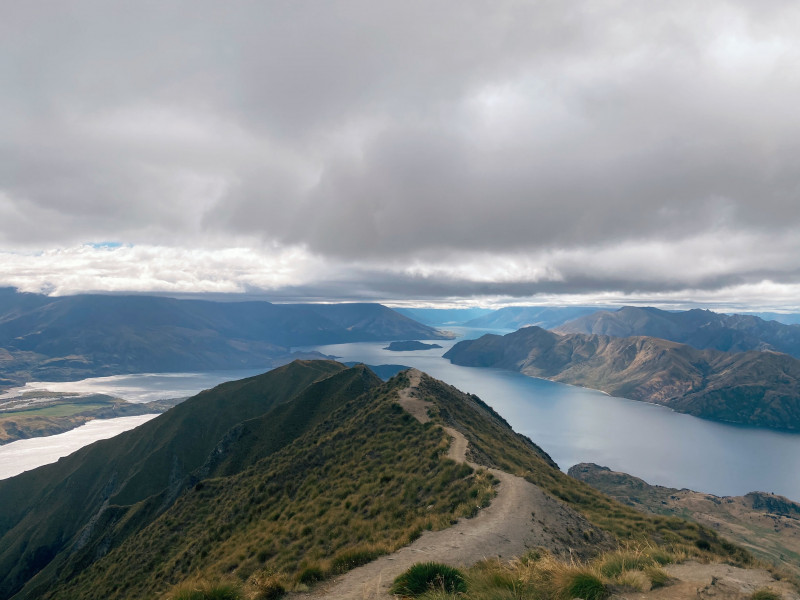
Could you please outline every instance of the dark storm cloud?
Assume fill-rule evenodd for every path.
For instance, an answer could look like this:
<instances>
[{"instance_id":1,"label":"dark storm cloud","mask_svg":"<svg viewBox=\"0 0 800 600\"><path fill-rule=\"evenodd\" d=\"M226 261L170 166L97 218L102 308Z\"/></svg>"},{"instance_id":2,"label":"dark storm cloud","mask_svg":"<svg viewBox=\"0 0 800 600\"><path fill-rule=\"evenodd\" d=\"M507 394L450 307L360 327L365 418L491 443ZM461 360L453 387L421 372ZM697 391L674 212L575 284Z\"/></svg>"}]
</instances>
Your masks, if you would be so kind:
<instances>
[{"instance_id":1,"label":"dark storm cloud","mask_svg":"<svg viewBox=\"0 0 800 600\"><path fill-rule=\"evenodd\" d=\"M7 250L71 247L88 241L111 240L157 247L296 247L324 259L338 294L465 295L700 290L754 284L766 278L790 285L797 281L800 172L800 43L796 39L800 10L792 3L704 2L466 2L141 2L126 4L84 1L7 3L0 10L0 245ZM259 285L255 276L234 285Z\"/></svg>"}]
</instances>

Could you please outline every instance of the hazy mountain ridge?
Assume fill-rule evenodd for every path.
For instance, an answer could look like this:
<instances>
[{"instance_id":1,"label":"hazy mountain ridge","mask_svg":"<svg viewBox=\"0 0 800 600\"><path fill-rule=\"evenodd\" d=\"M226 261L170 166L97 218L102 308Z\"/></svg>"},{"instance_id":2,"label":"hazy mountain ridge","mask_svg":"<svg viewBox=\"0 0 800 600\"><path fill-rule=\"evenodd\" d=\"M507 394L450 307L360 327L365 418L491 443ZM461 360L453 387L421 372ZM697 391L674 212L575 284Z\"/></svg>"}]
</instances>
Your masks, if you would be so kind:
<instances>
[{"instance_id":1,"label":"hazy mountain ridge","mask_svg":"<svg viewBox=\"0 0 800 600\"><path fill-rule=\"evenodd\" d=\"M470 320L463 325L478 328L515 329L522 327L534 325L548 329L555 327L580 316L589 314L597 311L597 307L546 307L536 306L526 307L505 307L492 312Z\"/></svg>"},{"instance_id":2,"label":"hazy mountain ridge","mask_svg":"<svg viewBox=\"0 0 800 600\"><path fill-rule=\"evenodd\" d=\"M681 312L671 312L649 307L632 307L628 306L615 311L600 311L574 319L554 329L557 333L573 333L606 335L618 337L644 336L661 338L689 345L699 349L709 348L727 352L743 352L753 350L772 350L800 357L800 325L789 325L775 321L768 321L753 315L729 315L716 313L708 310L694 309Z\"/></svg>"},{"instance_id":3,"label":"hazy mountain ridge","mask_svg":"<svg viewBox=\"0 0 800 600\"><path fill-rule=\"evenodd\" d=\"M126 373L273 367L296 358L325 358L320 355L291 353L291 347L317 344L406 339L443 339L443 334L378 304L304 305L279 305L266 302L216 302L145 296L116 296L86 295L54 298L2 289L0 293L0 385L14 385L31 379L62 380Z\"/></svg>"},{"instance_id":4,"label":"hazy mountain ridge","mask_svg":"<svg viewBox=\"0 0 800 600\"><path fill-rule=\"evenodd\" d=\"M714 350L699 350L687 345L651 337L618 338L609 336L576 334L561 335L536 327L527 327L505 336L487 335L475 340L459 342L443 356L458 365L503 368L519 371L527 375L602 390L612 395L662 404L678 411L709 419L792 430L800 430L800 361L786 354L753 351L733 354Z\"/></svg>"},{"instance_id":5,"label":"hazy mountain ridge","mask_svg":"<svg viewBox=\"0 0 800 600\"><path fill-rule=\"evenodd\" d=\"M494 312L490 309L474 308L455 308L451 309L437 308L394 308L395 311L421 323L432 326L457 325L461 325L470 320Z\"/></svg>"}]
</instances>

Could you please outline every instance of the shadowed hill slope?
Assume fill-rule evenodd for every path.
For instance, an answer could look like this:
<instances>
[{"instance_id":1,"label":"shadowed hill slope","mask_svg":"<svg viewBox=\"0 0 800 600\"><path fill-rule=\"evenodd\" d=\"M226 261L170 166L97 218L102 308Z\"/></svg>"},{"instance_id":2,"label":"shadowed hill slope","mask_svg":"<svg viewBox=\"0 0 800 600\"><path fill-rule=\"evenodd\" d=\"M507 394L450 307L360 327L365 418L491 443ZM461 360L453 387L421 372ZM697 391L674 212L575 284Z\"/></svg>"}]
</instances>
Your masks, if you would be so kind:
<instances>
[{"instance_id":1,"label":"shadowed hill slope","mask_svg":"<svg viewBox=\"0 0 800 600\"><path fill-rule=\"evenodd\" d=\"M0 588L3 597L66 550L73 552L103 533L95 524L109 506L124 507L147 501L156 512L169 504L198 477L195 471L202 468L226 433L237 424L264 414L274 407L290 400L317 381L344 372L346 367L331 361L294 362L261 376L224 384L201 393L133 431L90 445L57 462L0 482L0 573L6 573ZM367 384L376 385L381 382L376 377Z\"/></svg>"},{"instance_id":2,"label":"shadowed hill slope","mask_svg":"<svg viewBox=\"0 0 800 600\"><path fill-rule=\"evenodd\" d=\"M529 375L601 390L613 395L662 404L678 411L709 419L792 430L800 429L800 361L786 354L754 351L734 354L710 350L699 350L690 346L656 338L642 337L621 338L580 334L560 335L535 327L528 327L505 336L487 335L475 340L459 342L443 356L458 365L512 369Z\"/></svg>"}]
</instances>

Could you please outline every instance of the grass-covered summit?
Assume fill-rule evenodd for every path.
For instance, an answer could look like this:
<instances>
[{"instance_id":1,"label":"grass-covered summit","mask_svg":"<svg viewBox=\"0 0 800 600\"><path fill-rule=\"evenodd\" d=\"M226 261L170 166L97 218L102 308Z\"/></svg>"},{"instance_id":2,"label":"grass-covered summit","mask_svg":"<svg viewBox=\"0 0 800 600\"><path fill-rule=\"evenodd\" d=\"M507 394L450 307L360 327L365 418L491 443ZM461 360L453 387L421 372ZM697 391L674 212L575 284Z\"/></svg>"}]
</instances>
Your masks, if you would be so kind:
<instances>
[{"instance_id":1,"label":"grass-covered summit","mask_svg":"<svg viewBox=\"0 0 800 600\"><path fill-rule=\"evenodd\" d=\"M243 581L272 572L312 581L394 549L428 528L440 528L473 511L474 498L492 492L488 476L477 476L469 467L441 458L450 441L439 426L422 426L396 404L396 387L404 384L401 376L385 384L363 365L349 368L331 361L299 361L260 376L224 384L196 396L137 429L87 447L58 462L0 483L0 598L150 598L191 577L229 575Z\"/></svg>"}]
</instances>

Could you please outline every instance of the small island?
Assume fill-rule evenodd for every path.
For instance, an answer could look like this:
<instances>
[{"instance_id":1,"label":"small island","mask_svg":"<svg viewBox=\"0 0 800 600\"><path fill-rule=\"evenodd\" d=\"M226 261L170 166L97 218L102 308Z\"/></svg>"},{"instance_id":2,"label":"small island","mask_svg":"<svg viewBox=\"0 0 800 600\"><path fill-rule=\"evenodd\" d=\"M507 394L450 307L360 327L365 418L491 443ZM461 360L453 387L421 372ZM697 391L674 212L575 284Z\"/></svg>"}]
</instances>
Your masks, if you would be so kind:
<instances>
[{"instance_id":1,"label":"small island","mask_svg":"<svg viewBox=\"0 0 800 600\"><path fill-rule=\"evenodd\" d=\"M399 352L400 351L404 351L425 350L437 348L442 348L442 346L435 344L428 344L418 341L394 341L389 344L389 346L382 348L386 350Z\"/></svg>"}]
</instances>

